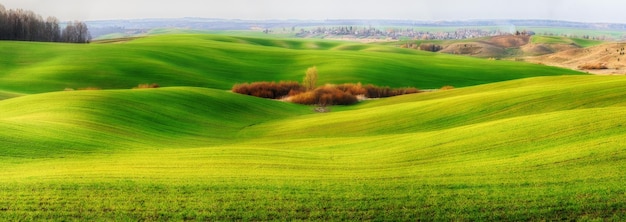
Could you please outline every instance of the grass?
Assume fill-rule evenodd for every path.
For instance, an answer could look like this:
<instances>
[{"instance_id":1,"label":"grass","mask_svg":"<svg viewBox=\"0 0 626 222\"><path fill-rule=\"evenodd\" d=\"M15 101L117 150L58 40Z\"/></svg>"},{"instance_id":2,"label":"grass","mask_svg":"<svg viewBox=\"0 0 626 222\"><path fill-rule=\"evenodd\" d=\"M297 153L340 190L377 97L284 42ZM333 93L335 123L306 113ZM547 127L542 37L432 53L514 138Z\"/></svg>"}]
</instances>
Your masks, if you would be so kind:
<instances>
[{"instance_id":1,"label":"grass","mask_svg":"<svg viewBox=\"0 0 626 222\"><path fill-rule=\"evenodd\" d=\"M602 41L585 39L574 38L570 38L557 36L534 36L531 38L531 42L537 44L575 44L584 48L599 45L605 42Z\"/></svg>"},{"instance_id":2,"label":"grass","mask_svg":"<svg viewBox=\"0 0 626 222\"><path fill-rule=\"evenodd\" d=\"M184 87L140 90L119 90L56 92L10 99L0 102L2 126L13 130L2 130L2 138L19 137L20 142L1 141L0 165L1 206L4 218L20 220L72 219L89 220L380 220L529 220L595 219L624 220L626 191L623 187L626 154L623 123L626 103L620 87L626 80L620 77L579 76L575 77L542 77L371 101L330 113L316 114L309 107L250 97L217 90ZM59 126L45 130L51 124L65 125L67 130ZM54 142L42 140L43 137L55 138ZM60 137L72 142L64 145Z\"/></svg>"},{"instance_id":3,"label":"grass","mask_svg":"<svg viewBox=\"0 0 626 222\"><path fill-rule=\"evenodd\" d=\"M169 147L177 145L179 137L191 139L202 145L219 143L233 139L237 131L249 125L254 124L272 116L291 115L302 113L306 108L284 103L275 104L267 100L258 100L224 91L201 88L183 88L171 87L162 89L152 89L105 91L79 91L46 93L6 100L0 105L3 128L10 129L2 134L8 144L21 144L17 147L8 146L2 151L11 156L48 157L66 154L70 151L81 153L106 152L108 147L129 147L165 145Z\"/></svg>"},{"instance_id":4,"label":"grass","mask_svg":"<svg viewBox=\"0 0 626 222\"><path fill-rule=\"evenodd\" d=\"M623 38L623 31L618 30L614 30L590 29L565 28L547 27L517 27L518 30L530 30L535 32L539 35L551 34L559 36L584 36L586 35L591 37L604 38L608 40L618 40Z\"/></svg>"},{"instance_id":5,"label":"grass","mask_svg":"<svg viewBox=\"0 0 626 222\"><path fill-rule=\"evenodd\" d=\"M573 74L581 74L576 71L508 61L487 61L479 59L428 53L388 46L360 44L336 41L271 39L192 34L164 35L133 39L129 42L81 45L45 43L1 42L0 47L6 53L0 60L3 70L0 76L0 89L22 93L36 93L58 91L68 88L98 87L104 89L129 89L141 83L157 83L163 86L188 86L229 89L236 83L287 80L300 81L306 68L317 65L320 73L320 83L334 83L359 82L394 87L405 87L410 86L425 89L438 88L445 84L460 87L535 76Z\"/></svg>"},{"instance_id":6,"label":"grass","mask_svg":"<svg viewBox=\"0 0 626 222\"><path fill-rule=\"evenodd\" d=\"M6 91L0 91L0 100L16 97L21 96L22 94Z\"/></svg>"},{"instance_id":7,"label":"grass","mask_svg":"<svg viewBox=\"0 0 626 222\"><path fill-rule=\"evenodd\" d=\"M536 75L553 75L565 70L519 63L492 61L424 53L367 45L338 49L352 43L278 40L205 35L176 35L143 38L116 44L69 45L13 43L0 43L4 47L28 48L55 55L50 59L34 54L11 52L15 55L1 58L8 71L1 73L0 129L0 220L116 220L256 220L390 220L394 221L439 220L449 221L626 220L626 176L625 99L623 87L626 81L622 76L589 76L585 75L530 77ZM346 71L324 78L335 81L408 84L395 78L419 78L438 86L450 85L450 81L464 81L454 89L366 101L353 106L333 106L330 113L315 113L311 107L236 94L219 87L241 80L302 78L305 69L294 68L294 73L269 68L277 64L304 64L313 57L326 62L317 65L322 76L334 69ZM110 71L95 82L73 72L59 70L90 70L77 64L59 65L56 60L78 59L81 51L95 56L82 60ZM58 84L99 86L106 89L90 91L57 91ZM134 90L129 88L145 82L158 82L163 88ZM18 81L37 83L25 88L15 88ZM233 73L226 75L218 64L229 66ZM294 55L284 60L278 58L280 53ZM107 66L95 61L119 61ZM438 69L443 70L429 76L424 73Z\"/></svg>"}]
</instances>

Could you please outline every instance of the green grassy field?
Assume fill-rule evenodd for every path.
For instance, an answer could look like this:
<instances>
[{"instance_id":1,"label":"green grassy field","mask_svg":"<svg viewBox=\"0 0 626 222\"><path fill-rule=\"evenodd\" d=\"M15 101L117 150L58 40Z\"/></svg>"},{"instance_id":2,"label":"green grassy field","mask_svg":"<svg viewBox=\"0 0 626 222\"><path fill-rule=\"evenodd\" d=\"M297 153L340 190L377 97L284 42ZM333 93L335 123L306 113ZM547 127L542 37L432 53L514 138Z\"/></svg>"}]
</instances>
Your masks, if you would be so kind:
<instances>
[{"instance_id":1,"label":"green grassy field","mask_svg":"<svg viewBox=\"0 0 626 222\"><path fill-rule=\"evenodd\" d=\"M98 44L80 45L18 42L1 42L0 49L5 53L0 59L0 64L3 70L0 74L0 90L28 93L59 91L69 88L97 87L104 89L128 89L143 83L157 83L163 86L189 86L228 89L235 83L258 81L301 80L304 72L308 67L317 66L320 73L320 83L331 83L359 82L394 87L412 86L424 89L437 88L447 84L460 87L541 75L560 75L577 73L570 70L506 61L489 61L478 59L428 53L394 47L330 41L269 39L246 37L233 37L217 35L163 35L112 44Z\"/></svg>"},{"instance_id":2,"label":"green grassy field","mask_svg":"<svg viewBox=\"0 0 626 222\"><path fill-rule=\"evenodd\" d=\"M582 47L589 47L599 45L605 42L603 41L591 40L587 39L571 38L555 36L534 36L531 38L531 42L537 44L575 44Z\"/></svg>"},{"instance_id":3,"label":"green grassy field","mask_svg":"<svg viewBox=\"0 0 626 222\"><path fill-rule=\"evenodd\" d=\"M0 90L0 144L0 220L262 220L391 220L395 221L440 220L482 221L505 220L626 220L626 136L626 98L624 94L626 78L619 76L555 75L575 72L543 66L440 55L351 43L192 35L150 37L119 44L67 45L16 43L0 43L1 47L32 47L37 53L1 58L6 68ZM277 64L309 65L306 58L327 59L318 64L321 76L335 69L336 75L323 77L327 81L357 81L394 85L409 85L404 78L427 79L435 87L453 80L469 87L365 101L353 106L333 106L330 113L315 113L311 107L235 94L225 90L238 81L300 79L305 69L282 70ZM108 71L95 82L75 72L58 70L98 70L70 62L82 52L91 53L83 61ZM58 91L56 87L80 87L79 85L99 86L110 90L78 91ZM141 82L157 82L168 87L156 89L127 89ZM35 83L20 88L19 81ZM120 63L101 64L101 60ZM48 58L40 54L55 54Z\"/></svg>"},{"instance_id":4,"label":"green grassy field","mask_svg":"<svg viewBox=\"0 0 626 222\"><path fill-rule=\"evenodd\" d=\"M522 26L524 27L517 27L518 30L531 30L535 32L539 35L551 34L559 36L577 36L579 37L587 35L587 36L594 37L608 38L610 40L618 40L623 39L624 32L619 30L613 30L591 29L564 28L550 27L528 27Z\"/></svg>"}]
</instances>

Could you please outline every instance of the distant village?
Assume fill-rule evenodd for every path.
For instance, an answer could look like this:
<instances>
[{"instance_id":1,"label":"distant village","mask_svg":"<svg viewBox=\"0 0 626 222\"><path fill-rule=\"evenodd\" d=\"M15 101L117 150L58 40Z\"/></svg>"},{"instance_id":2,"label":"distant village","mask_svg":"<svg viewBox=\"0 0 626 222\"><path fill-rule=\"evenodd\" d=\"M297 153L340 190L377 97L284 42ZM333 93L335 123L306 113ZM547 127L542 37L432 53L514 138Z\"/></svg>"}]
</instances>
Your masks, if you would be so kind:
<instances>
[{"instance_id":1,"label":"distant village","mask_svg":"<svg viewBox=\"0 0 626 222\"><path fill-rule=\"evenodd\" d=\"M319 27L306 29L302 28L296 33L296 37L303 38L344 38L367 39L407 40L405 39L418 40L457 40L506 35L528 35L530 36L538 34L546 36L560 36L553 33L535 33L534 31L526 30L512 32L510 31L502 31L498 29L489 30L473 28L460 28L453 31L425 31L412 28L400 29L402 28L385 28L385 29L369 27L341 26L336 27ZM569 35L565 37L599 40L607 40L607 37L600 37L585 35L581 36ZM263 32L268 33L273 32L268 29Z\"/></svg>"},{"instance_id":2,"label":"distant village","mask_svg":"<svg viewBox=\"0 0 626 222\"><path fill-rule=\"evenodd\" d=\"M517 29L521 34L525 31L514 27L543 27L542 32L535 30L537 35L550 36L562 36L574 38L601 40L617 40L626 39L626 34L619 34L626 31L626 24L582 23L574 22L543 20L488 20L466 21L438 21L432 22L424 21L386 20L325 20L321 21L295 20L267 20L259 21L251 20L196 18L180 18L178 19L147 19L88 21L89 30L94 38L111 34L126 36L143 35L150 32L150 30L162 28L192 30L247 30L263 32L267 34L278 34L303 38L325 38L403 40L443 40L468 39L493 36L515 34ZM543 31L550 27L583 30L590 30L586 35L576 31L577 36L557 30L553 33ZM612 33L596 33L596 30L616 30ZM531 35L535 33L528 28L526 34Z\"/></svg>"},{"instance_id":3,"label":"distant village","mask_svg":"<svg viewBox=\"0 0 626 222\"><path fill-rule=\"evenodd\" d=\"M496 30L466 29L458 29L454 31L442 32L421 31L411 28L404 29L394 28L385 29L373 28L357 28L353 26L344 26L340 27L321 27L310 29L301 29L296 35L296 37L304 38L321 37L335 37L358 38L388 39L392 40L409 39L432 40L444 40L467 39L503 35L507 35L512 33Z\"/></svg>"}]
</instances>

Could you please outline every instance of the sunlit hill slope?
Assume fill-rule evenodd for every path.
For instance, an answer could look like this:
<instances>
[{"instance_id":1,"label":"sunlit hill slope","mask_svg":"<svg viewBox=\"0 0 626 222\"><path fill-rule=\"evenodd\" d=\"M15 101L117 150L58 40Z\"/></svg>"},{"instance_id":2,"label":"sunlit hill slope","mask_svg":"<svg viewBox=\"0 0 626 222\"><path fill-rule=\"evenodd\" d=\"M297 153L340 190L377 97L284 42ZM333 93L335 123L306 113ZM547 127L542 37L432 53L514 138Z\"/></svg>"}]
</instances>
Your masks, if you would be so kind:
<instances>
[{"instance_id":1,"label":"sunlit hill slope","mask_svg":"<svg viewBox=\"0 0 626 222\"><path fill-rule=\"evenodd\" d=\"M458 87L543 75L558 75L579 73L574 71L537 65L504 61L493 61L455 56L441 55L394 47L330 41L268 39L211 35L165 35L136 39L127 42L83 45L15 42L3 42L0 47L4 54L0 59L3 70L0 74L0 90L23 93L34 93L93 87L105 89L127 89L142 83L157 83L163 86L193 86L226 89L239 82L292 80L301 81L304 72L308 67L317 66L320 73L320 83L360 82L395 87L411 86L425 89L438 88L444 85L452 85Z\"/></svg>"},{"instance_id":2,"label":"sunlit hill slope","mask_svg":"<svg viewBox=\"0 0 626 222\"><path fill-rule=\"evenodd\" d=\"M14 52L14 56L1 58L6 68L0 75L0 211L0 218L12 220L381 220L407 221L424 220L626 220L626 173L626 113L625 78L617 76L590 76L563 69L517 62L493 61L420 52L390 47L340 42L265 39L203 35L152 36L118 44L68 45L17 43L0 43L0 47L31 48L38 53ZM329 113L315 113L312 107L236 94L227 90L235 83L262 80L300 80L306 67L317 65L322 83L360 82L381 85L437 88L443 85L467 86L453 89L364 101L352 106L334 106ZM166 87L155 89L129 89L139 83L156 82ZM61 91L67 87L78 88L87 86L100 87L105 90Z\"/></svg>"}]
</instances>

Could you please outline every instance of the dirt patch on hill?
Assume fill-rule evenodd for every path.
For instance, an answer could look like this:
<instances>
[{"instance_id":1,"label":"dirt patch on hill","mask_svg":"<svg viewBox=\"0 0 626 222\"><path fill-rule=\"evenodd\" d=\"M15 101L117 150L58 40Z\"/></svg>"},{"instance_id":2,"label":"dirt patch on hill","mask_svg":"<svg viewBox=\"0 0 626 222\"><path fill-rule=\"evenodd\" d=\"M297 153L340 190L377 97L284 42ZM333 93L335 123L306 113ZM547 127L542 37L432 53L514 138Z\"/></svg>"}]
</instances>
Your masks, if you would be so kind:
<instances>
[{"instance_id":1,"label":"dirt patch on hill","mask_svg":"<svg viewBox=\"0 0 626 222\"><path fill-rule=\"evenodd\" d=\"M482 57L486 58L491 57L499 57L505 54L505 49L485 42L472 42L468 43L454 43L449 45L439 52L443 53L461 55L467 55L477 57Z\"/></svg>"},{"instance_id":2,"label":"dirt patch on hill","mask_svg":"<svg viewBox=\"0 0 626 222\"><path fill-rule=\"evenodd\" d=\"M543 44L529 44L523 47L522 46L522 50L525 54L534 56L537 55L543 55L553 53L555 52L552 48L547 45Z\"/></svg>"},{"instance_id":3,"label":"dirt patch on hill","mask_svg":"<svg viewBox=\"0 0 626 222\"><path fill-rule=\"evenodd\" d=\"M443 48L440 52L444 53L470 56L486 58L501 58L513 56L518 56L519 48L528 44L530 40L530 36L526 35L504 35L500 36L496 36L485 39L472 42L453 43ZM547 53L551 53L550 49L546 49Z\"/></svg>"},{"instance_id":4,"label":"dirt patch on hill","mask_svg":"<svg viewBox=\"0 0 626 222\"><path fill-rule=\"evenodd\" d=\"M566 51L574 49L579 49L580 47L576 45L572 44L535 44L531 43L521 47L521 49L526 56L537 56L549 54L559 52Z\"/></svg>"},{"instance_id":5,"label":"dirt patch on hill","mask_svg":"<svg viewBox=\"0 0 626 222\"><path fill-rule=\"evenodd\" d=\"M551 54L526 58L526 61L561 67L583 71L596 74L622 74L626 73L626 43L609 43L587 48L575 48ZM589 69L585 67L599 67L599 64L607 68L599 69Z\"/></svg>"},{"instance_id":6,"label":"dirt patch on hill","mask_svg":"<svg viewBox=\"0 0 626 222\"><path fill-rule=\"evenodd\" d=\"M488 40L488 44L489 43L496 46L504 48L515 48L523 46L529 43L530 39L531 36L527 35L504 35L500 36L496 36L492 37Z\"/></svg>"}]
</instances>

